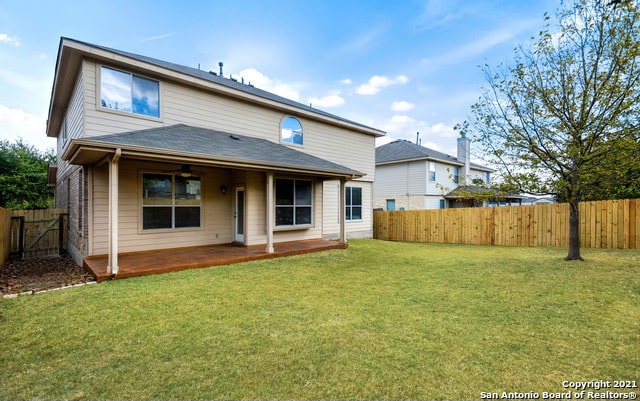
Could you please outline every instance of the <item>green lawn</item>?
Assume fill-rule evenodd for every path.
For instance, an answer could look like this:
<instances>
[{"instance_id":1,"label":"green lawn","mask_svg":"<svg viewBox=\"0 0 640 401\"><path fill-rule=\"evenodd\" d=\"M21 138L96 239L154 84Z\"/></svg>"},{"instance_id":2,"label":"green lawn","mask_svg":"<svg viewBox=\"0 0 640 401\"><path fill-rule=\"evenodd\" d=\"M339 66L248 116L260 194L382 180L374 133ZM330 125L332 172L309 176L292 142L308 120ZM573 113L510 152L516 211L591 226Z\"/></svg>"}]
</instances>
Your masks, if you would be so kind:
<instances>
[{"instance_id":1,"label":"green lawn","mask_svg":"<svg viewBox=\"0 0 640 401\"><path fill-rule=\"evenodd\" d=\"M373 240L353 240L349 249L111 282L0 301L0 399L479 399L482 392L567 392L561 382L584 380L636 380L640 383L640 258L638 251L583 250L584 262L564 262L565 249L500 247L382 242Z\"/></svg>"}]
</instances>

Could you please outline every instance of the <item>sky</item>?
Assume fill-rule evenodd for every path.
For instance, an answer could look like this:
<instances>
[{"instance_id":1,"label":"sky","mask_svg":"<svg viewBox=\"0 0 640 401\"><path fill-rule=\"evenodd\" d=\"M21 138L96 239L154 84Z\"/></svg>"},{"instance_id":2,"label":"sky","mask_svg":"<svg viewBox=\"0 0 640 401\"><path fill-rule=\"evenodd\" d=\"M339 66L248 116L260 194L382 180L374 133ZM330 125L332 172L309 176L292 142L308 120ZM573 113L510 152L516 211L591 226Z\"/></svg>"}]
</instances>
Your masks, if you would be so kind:
<instances>
[{"instance_id":1,"label":"sky","mask_svg":"<svg viewBox=\"0 0 640 401\"><path fill-rule=\"evenodd\" d=\"M219 71L218 62L224 62L224 75L244 79L257 87L328 112L387 132L386 136L376 140L377 146L399 139L414 141L419 131L422 146L455 155L457 134L453 127L469 117L472 104L478 99L486 82L480 65L488 64L493 67L513 62L513 49L519 45L527 46L543 27L545 12L554 13L561 0L330 0L254 1L238 0L180 1L154 0L68 1L0 0L0 139L14 141L18 138L43 150L55 147L55 140L46 136L45 129L60 37L66 37L206 70Z\"/></svg>"}]
</instances>

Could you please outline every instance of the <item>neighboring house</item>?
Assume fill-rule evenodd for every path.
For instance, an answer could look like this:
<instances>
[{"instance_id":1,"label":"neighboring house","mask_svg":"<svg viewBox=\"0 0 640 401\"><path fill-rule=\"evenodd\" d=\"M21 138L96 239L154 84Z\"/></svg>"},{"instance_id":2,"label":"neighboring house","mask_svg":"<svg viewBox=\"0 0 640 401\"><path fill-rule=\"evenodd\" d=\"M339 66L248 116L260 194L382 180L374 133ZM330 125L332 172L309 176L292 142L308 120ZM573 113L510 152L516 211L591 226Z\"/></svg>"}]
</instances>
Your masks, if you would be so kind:
<instances>
[{"instance_id":1,"label":"neighboring house","mask_svg":"<svg viewBox=\"0 0 640 401\"><path fill-rule=\"evenodd\" d=\"M556 203L555 199L551 196L523 196L521 204L524 205L530 205L551 204Z\"/></svg>"},{"instance_id":2,"label":"neighboring house","mask_svg":"<svg viewBox=\"0 0 640 401\"><path fill-rule=\"evenodd\" d=\"M404 140L398 140L376 148L376 161L374 191L374 208L385 210L412 210L478 206L485 204L464 200L458 195L459 191L467 192L473 189L472 184L481 182L485 184L489 184L492 169L470 161L470 139L463 136L457 142L457 158Z\"/></svg>"},{"instance_id":3,"label":"neighboring house","mask_svg":"<svg viewBox=\"0 0 640 401\"><path fill-rule=\"evenodd\" d=\"M322 238L370 237L372 233L372 192L375 169L375 139L384 132L304 105L223 76L222 71L218 74L62 37L60 43L47 124L47 135L58 139L56 175L56 206L69 209L69 252L79 264L87 255L109 255L109 272L118 273L118 253L215 244L264 245L271 253L275 242Z\"/></svg>"}]
</instances>

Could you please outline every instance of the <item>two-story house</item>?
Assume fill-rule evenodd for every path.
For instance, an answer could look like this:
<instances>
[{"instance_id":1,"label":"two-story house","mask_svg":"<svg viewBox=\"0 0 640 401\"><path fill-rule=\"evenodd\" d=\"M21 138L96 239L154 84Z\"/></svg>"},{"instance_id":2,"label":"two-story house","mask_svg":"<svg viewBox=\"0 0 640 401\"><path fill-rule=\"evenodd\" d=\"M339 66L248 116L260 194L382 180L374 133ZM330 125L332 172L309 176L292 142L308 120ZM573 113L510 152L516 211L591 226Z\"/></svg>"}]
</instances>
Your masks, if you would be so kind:
<instances>
[{"instance_id":1,"label":"two-story house","mask_svg":"<svg viewBox=\"0 0 640 401\"><path fill-rule=\"evenodd\" d=\"M376 148L376 177L374 185L374 208L386 210L413 210L476 206L482 206L462 199L457 193L463 188L473 190L473 185L481 182L488 185L493 169L471 162L470 157L471 140L463 136L457 140L457 157L430 149L405 140L397 140Z\"/></svg>"},{"instance_id":2,"label":"two-story house","mask_svg":"<svg viewBox=\"0 0 640 401\"><path fill-rule=\"evenodd\" d=\"M264 245L267 252L273 252L274 243L331 237L346 243L346 237L370 237L372 233L372 193L375 170L375 138L382 136L384 132L290 100L216 73L61 37L52 91L46 133L57 138L56 205L69 209L69 252L79 264L88 255L108 255L110 274L118 273L118 253L218 244Z\"/></svg>"}]
</instances>

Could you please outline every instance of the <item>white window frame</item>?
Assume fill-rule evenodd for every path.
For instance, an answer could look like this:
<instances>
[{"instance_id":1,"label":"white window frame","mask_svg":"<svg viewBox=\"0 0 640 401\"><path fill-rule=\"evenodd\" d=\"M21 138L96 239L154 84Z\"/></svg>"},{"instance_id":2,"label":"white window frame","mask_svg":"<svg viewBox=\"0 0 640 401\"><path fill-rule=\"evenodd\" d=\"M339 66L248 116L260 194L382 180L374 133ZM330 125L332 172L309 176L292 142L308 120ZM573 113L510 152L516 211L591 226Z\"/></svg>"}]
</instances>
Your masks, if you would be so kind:
<instances>
[{"instance_id":1,"label":"white window frame","mask_svg":"<svg viewBox=\"0 0 640 401\"><path fill-rule=\"evenodd\" d=\"M140 191L139 196L140 213L139 224L139 233L152 233L163 232L186 231L199 231L204 229L204 200L203 193L204 181L202 176L184 178L198 178L200 182L199 203L197 206L200 209L199 214L199 226L176 227L176 221L175 214L176 208L187 207L196 207L196 205L176 205L176 177L180 177L180 173L169 173L158 171L141 171L139 175L140 179L139 187ZM145 175L161 175L171 177L171 204L163 205L144 205L144 179ZM144 227L144 209L155 207L171 207L171 227L147 228Z\"/></svg>"},{"instance_id":2,"label":"white window frame","mask_svg":"<svg viewBox=\"0 0 640 401\"><path fill-rule=\"evenodd\" d=\"M362 205L363 201L362 194L362 187L347 186L345 189L345 219L348 221L361 221L363 218L363 209ZM360 194L360 204L353 204L353 190L359 190ZM360 217L353 219L353 210L354 206L356 208L360 207ZM347 191L350 194L347 197Z\"/></svg>"},{"instance_id":3,"label":"white window frame","mask_svg":"<svg viewBox=\"0 0 640 401\"><path fill-rule=\"evenodd\" d=\"M429 161L428 164L428 181L431 182L435 182L436 180L436 163L432 161Z\"/></svg>"},{"instance_id":4,"label":"white window frame","mask_svg":"<svg viewBox=\"0 0 640 401\"><path fill-rule=\"evenodd\" d=\"M148 119L155 121L161 120L162 115L161 82L158 80L117 68L112 67L108 65L97 65L98 72L97 87L98 91L98 95L96 98L97 106L100 110L125 115ZM131 111L108 107L102 105L102 72L105 68L125 74L131 75L131 95L132 109ZM158 102L158 116L135 112L133 110L133 77L155 82L157 83L158 93L157 92Z\"/></svg>"},{"instance_id":5,"label":"white window frame","mask_svg":"<svg viewBox=\"0 0 640 401\"><path fill-rule=\"evenodd\" d=\"M301 122L299 118L292 116L288 115L282 118L280 126L280 142L287 145L298 146L302 147L304 144L304 129ZM284 126L285 122L290 119L295 120L301 128L298 130L288 131L292 133L289 136L285 137L284 133L285 129ZM300 143L297 143L295 140L296 136L300 138Z\"/></svg>"},{"instance_id":6,"label":"white window frame","mask_svg":"<svg viewBox=\"0 0 640 401\"><path fill-rule=\"evenodd\" d=\"M274 182L274 230L286 230L305 229L314 227L314 207L315 187L315 183L313 179L309 178L279 177L275 177ZM277 187L278 181L284 181L292 181L294 186L293 189L293 204L282 204L278 205L278 198ZM302 181L309 182L310 192L310 204L297 204L295 193L296 189L296 183ZM278 212L278 208L290 208L293 207L293 224L278 224L277 220ZM298 224L296 222L296 208L310 208L310 222Z\"/></svg>"}]
</instances>

